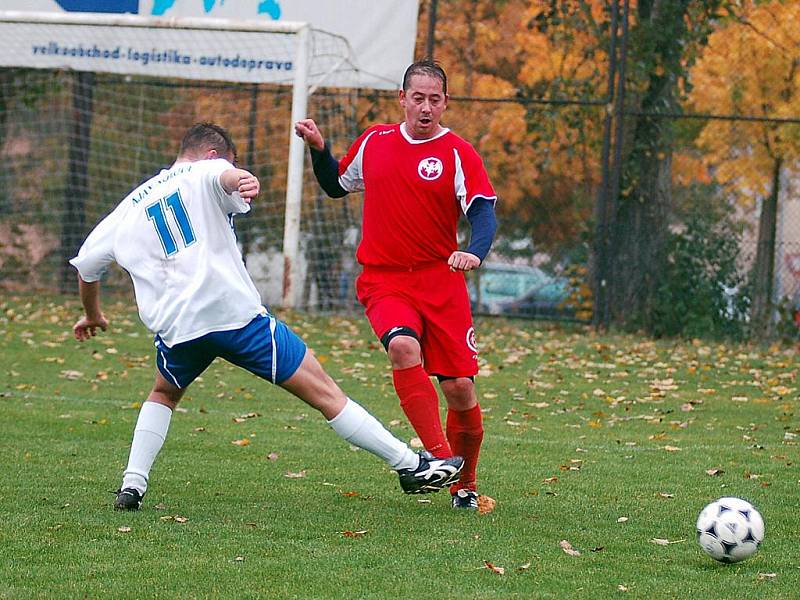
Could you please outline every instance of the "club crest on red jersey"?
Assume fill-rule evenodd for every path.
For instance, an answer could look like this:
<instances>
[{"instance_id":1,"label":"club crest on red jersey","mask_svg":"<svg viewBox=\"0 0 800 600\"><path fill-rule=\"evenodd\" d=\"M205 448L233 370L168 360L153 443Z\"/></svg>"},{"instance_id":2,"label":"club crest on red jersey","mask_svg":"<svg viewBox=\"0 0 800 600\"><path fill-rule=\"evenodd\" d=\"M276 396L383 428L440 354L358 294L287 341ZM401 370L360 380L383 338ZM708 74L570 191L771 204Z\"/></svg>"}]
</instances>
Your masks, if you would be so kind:
<instances>
[{"instance_id":1,"label":"club crest on red jersey","mask_svg":"<svg viewBox=\"0 0 800 600\"><path fill-rule=\"evenodd\" d=\"M424 179L430 181L434 180L441 176L443 169L443 165L441 160L435 157L429 157L421 160L418 166L418 174Z\"/></svg>"}]
</instances>

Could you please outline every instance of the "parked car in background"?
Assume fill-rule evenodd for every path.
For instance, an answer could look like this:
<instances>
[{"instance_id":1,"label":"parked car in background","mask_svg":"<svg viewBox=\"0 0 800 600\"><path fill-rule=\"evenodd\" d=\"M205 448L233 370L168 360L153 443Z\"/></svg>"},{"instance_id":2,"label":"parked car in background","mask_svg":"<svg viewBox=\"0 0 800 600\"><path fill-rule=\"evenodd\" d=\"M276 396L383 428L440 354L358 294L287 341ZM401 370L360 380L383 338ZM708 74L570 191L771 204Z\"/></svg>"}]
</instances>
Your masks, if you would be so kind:
<instances>
[{"instance_id":1,"label":"parked car in background","mask_svg":"<svg viewBox=\"0 0 800 600\"><path fill-rule=\"evenodd\" d=\"M470 294L474 313L481 314L510 315L554 319L574 319L575 311L566 304L572 292L569 280L564 277L552 275L536 267L498 263L486 263L476 272L470 283Z\"/></svg>"}]
</instances>

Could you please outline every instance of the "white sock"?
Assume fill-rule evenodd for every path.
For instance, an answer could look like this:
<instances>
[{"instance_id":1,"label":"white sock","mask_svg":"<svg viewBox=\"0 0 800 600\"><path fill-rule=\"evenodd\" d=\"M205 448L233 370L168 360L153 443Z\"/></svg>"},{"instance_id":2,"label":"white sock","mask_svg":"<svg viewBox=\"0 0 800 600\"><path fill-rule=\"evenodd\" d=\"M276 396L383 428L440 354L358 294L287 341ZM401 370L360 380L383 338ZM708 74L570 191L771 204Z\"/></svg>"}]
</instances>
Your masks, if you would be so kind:
<instances>
[{"instance_id":1,"label":"white sock","mask_svg":"<svg viewBox=\"0 0 800 600\"><path fill-rule=\"evenodd\" d=\"M406 444L395 437L373 416L369 413L358 403L349 398L345 406L339 414L327 422L340 436L349 442L372 453L386 461L389 466L396 470L405 469L415 469L419 463L419 457Z\"/></svg>"},{"instance_id":2,"label":"white sock","mask_svg":"<svg viewBox=\"0 0 800 600\"><path fill-rule=\"evenodd\" d=\"M123 475L122 489L133 487L142 494L146 491L149 473L155 459L162 447L166 437L173 411L165 405L150 401L146 401L142 405L135 428L127 467Z\"/></svg>"}]
</instances>

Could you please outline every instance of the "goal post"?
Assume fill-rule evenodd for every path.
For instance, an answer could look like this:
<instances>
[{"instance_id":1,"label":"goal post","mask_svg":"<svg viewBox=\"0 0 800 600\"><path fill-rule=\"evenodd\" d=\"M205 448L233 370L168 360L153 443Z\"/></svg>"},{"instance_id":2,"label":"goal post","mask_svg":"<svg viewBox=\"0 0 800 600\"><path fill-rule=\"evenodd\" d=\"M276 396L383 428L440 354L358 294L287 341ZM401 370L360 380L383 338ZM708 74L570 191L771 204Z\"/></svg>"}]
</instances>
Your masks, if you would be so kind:
<instances>
[{"instance_id":1,"label":"goal post","mask_svg":"<svg viewBox=\"0 0 800 600\"><path fill-rule=\"evenodd\" d=\"M293 308L309 302L309 295L331 294L306 280L316 267L301 248L313 223L305 224L300 216L319 208L312 200L303 200L304 181L310 180L303 141L293 133L293 123L308 114L310 88L319 89L335 70L339 75L354 68L346 39L314 28L304 22L178 17L0 11L0 33L5 43L0 58L0 153L11 162L9 173L0 174L0 206L12 209L0 221L0 274L7 289L50 288L57 271L65 269L67 254L75 251L75 229L80 226L82 235L139 181L172 161L183 129L196 120L216 121L230 130L238 146L240 162L262 178L262 217L242 219L240 240L247 261L253 260L256 282L267 302ZM322 90L314 114L330 139L350 138L355 131L346 107L358 92L341 88ZM26 167L41 177L41 197L23 183ZM348 217L336 235L344 236L355 220ZM63 198L61 213L49 224L57 199ZM334 240L328 251L336 253L342 246Z\"/></svg>"}]
</instances>

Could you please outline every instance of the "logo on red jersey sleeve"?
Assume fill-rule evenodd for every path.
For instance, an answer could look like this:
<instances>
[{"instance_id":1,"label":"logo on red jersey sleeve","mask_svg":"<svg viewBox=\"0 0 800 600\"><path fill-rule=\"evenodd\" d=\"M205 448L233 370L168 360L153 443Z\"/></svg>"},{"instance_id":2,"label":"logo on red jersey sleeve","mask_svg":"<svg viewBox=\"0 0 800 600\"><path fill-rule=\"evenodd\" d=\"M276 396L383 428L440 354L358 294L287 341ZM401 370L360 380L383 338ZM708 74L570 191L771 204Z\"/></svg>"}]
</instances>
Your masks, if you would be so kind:
<instances>
[{"instance_id":1,"label":"logo on red jersey sleeve","mask_svg":"<svg viewBox=\"0 0 800 600\"><path fill-rule=\"evenodd\" d=\"M418 166L418 174L424 179L430 181L434 180L440 177L443 171L443 165L441 160L435 157L429 157L421 160Z\"/></svg>"}]
</instances>

